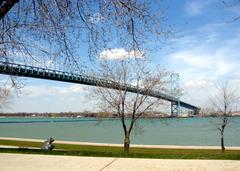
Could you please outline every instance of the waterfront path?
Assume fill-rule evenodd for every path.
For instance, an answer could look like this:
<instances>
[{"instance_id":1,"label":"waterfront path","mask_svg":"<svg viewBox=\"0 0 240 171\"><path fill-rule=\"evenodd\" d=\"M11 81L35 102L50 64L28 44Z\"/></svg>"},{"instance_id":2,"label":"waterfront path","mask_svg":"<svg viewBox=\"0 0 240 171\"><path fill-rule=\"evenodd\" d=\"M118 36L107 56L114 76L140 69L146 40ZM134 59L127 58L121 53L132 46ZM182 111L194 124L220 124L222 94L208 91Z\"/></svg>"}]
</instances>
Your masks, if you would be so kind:
<instances>
[{"instance_id":1,"label":"waterfront path","mask_svg":"<svg viewBox=\"0 0 240 171\"><path fill-rule=\"evenodd\" d=\"M41 170L41 171L45 170L50 171L56 170L61 171L71 170L94 171L146 171L155 170L172 171L240 171L240 161L226 160L181 160L159 159L144 159L122 158L116 158L94 157L86 157L64 156L38 155L26 154L16 154L0 153L0 170L5 171L19 171L32 170L36 171Z\"/></svg>"}]
</instances>

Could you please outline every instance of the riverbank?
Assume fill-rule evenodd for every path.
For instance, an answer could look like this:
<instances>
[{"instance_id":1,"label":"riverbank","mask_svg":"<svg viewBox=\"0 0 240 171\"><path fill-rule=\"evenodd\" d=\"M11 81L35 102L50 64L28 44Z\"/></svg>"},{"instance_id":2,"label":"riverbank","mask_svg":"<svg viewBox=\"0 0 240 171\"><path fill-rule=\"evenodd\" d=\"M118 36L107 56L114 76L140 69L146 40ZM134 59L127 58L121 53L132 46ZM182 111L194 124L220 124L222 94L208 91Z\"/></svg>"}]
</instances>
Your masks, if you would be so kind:
<instances>
[{"instance_id":1,"label":"riverbank","mask_svg":"<svg viewBox=\"0 0 240 171\"><path fill-rule=\"evenodd\" d=\"M138 148L149 148L172 149L210 149L217 150L221 148L220 146L186 146L168 145L147 145L131 144L131 147ZM123 145L124 144L119 144L101 143L84 142L68 141L57 141L57 140L53 143L60 144L78 145L94 146L98 146L115 147L122 147ZM16 138L4 137L0 137L0 140L7 140L20 141L33 142L37 142L42 143L46 140L36 139ZM233 146L231 147L226 147L226 149L231 150L240 150L240 147Z\"/></svg>"},{"instance_id":2,"label":"riverbank","mask_svg":"<svg viewBox=\"0 0 240 171\"><path fill-rule=\"evenodd\" d=\"M135 147L133 144L130 148L130 153L124 153L122 145L115 144L115 146L112 144L95 144L87 143L81 144L81 142L60 142L58 141L54 142L55 149L51 151L40 150L44 140L35 140L27 139L15 140L9 139L0 139L0 153L11 153L34 154L38 154L53 155L76 156L100 157L135 158L141 158L164 159L203 159L233 160L240 160L240 150L227 148L223 154L220 148L216 149L212 149L208 147L210 149L193 149L182 147L177 146L173 148L169 148L172 146L164 146L164 148L153 148L153 146L145 146L147 145Z\"/></svg>"}]
</instances>

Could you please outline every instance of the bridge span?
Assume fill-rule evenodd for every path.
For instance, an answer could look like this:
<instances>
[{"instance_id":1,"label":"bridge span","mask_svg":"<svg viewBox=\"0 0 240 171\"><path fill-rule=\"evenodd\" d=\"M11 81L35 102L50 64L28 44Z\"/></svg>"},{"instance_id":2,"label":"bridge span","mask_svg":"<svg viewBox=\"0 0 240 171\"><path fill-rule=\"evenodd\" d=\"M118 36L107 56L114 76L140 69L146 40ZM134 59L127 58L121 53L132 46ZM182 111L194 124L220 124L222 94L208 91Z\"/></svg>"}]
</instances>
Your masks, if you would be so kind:
<instances>
[{"instance_id":1,"label":"bridge span","mask_svg":"<svg viewBox=\"0 0 240 171\"><path fill-rule=\"evenodd\" d=\"M81 84L93 86L99 86L112 89L116 89L125 90L129 92L143 94L147 94L149 96L162 99L171 102L171 114L173 115L177 113L178 113L180 107L186 108L187 109L192 110L195 115L199 113L200 108L197 107L188 103L182 101L175 97L158 91L154 91L146 92L142 89L135 86L129 85L123 85L113 81L84 74L76 74L68 72L61 71L26 65L12 63L4 62L0 62L0 74L12 75L13 76L27 77L43 79L60 81L65 82Z\"/></svg>"}]
</instances>

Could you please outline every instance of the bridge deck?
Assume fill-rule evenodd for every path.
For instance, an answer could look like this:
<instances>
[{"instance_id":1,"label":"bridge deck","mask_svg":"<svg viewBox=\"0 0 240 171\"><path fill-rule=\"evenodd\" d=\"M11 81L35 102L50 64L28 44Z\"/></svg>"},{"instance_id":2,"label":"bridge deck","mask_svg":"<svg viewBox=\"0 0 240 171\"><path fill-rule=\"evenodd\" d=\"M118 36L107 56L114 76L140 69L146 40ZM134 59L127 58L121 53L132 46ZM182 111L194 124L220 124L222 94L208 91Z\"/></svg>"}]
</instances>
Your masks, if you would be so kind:
<instances>
[{"instance_id":1,"label":"bridge deck","mask_svg":"<svg viewBox=\"0 0 240 171\"><path fill-rule=\"evenodd\" d=\"M66 72L37 67L24 65L20 64L8 63L4 62L0 62L0 74L4 74L16 76L27 77L43 79L53 80L73 83L82 84L93 86L99 86L114 89L126 90L126 91L135 93L146 94L146 90L130 85L122 85L118 83L113 81L100 78L83 74L77 74ZM160 98L164 100L169 101L173 103L178 103L178 100L176 97L156 91L147 92L147 95L153 97ZM196 113L199 109L199 108L195 106L182 101L179 102L179 103L181 107L183 107L192 110Z\"/></svg>"}]
</instances>

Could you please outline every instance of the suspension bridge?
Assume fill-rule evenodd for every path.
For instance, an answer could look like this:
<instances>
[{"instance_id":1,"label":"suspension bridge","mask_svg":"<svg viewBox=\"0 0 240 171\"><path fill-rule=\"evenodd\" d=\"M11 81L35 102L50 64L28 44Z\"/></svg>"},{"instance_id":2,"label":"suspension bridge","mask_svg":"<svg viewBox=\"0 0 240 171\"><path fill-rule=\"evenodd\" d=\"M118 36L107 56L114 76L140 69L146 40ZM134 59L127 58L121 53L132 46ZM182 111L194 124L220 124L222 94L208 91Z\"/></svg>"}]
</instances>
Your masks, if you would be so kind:
<instances>
[{"instance_id":1,"label":"suspension bridge","mask_svg":"<svg viewBox=\"0 0 240 171\"><path fill-rule=\"evenodd\" d=\"M179 113L181 107L192 111L193 114L198 114L200 109L197 107L188 103L182 101L177 97L164 93L155 90L146 92L144 89L132 85L124 84L120 84L120 83L90 75L84 74L78 74L50 69L38 67L19 64L6 62L0 62L0 74L10 75L14 76L27 77L42 79L52 80L73 83L82 84L92 86L98 86L106 88L122 90L129 92L143 94L153 97L162 99L167 101L171 103L171 115L175 115Z\"/></svg>"}]
</instances>

